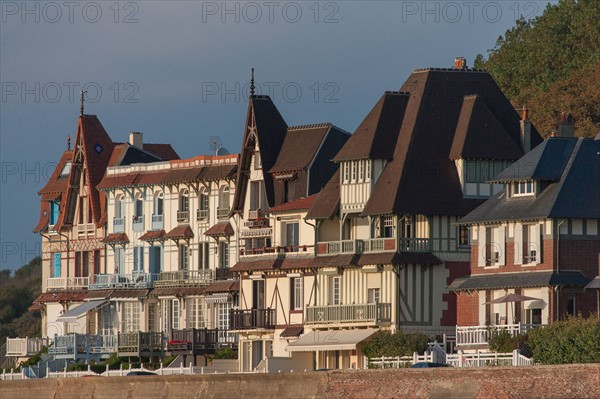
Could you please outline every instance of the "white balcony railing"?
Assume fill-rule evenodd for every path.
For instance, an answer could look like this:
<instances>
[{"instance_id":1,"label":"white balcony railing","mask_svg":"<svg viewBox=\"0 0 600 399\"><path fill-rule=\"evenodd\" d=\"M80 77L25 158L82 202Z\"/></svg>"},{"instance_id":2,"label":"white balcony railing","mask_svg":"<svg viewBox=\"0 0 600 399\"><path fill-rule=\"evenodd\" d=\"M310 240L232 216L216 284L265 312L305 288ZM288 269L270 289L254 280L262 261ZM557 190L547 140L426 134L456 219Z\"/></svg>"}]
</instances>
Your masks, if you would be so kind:
<instances>
[{"instance_id":1,"label":"white balcony railing","mask_svg":"<svg viewBox=\"0 0 600 399\"><path fill-rule=\"evenodd\" d=\"M213 282L215 278L215 274L214 270L196 270L192 271L182 270L181 271L165 272L161 272L154 284L155 287L178 287L195 286L208 285Z\"/></svg>"},{"instance_id":2,"label":"white balcony railing","mask_svg":"<svg viewBox=\"0 0 600 399\"><path fill-rule=\"evenodd\" d=\"M353 323L357 323L376 324L391 321L391 303L369 303L367 304L335 305L321 306L307 306L306 311L306 324Z\"/></svg>"},{"instance_id":3,"label":"white balcony railing","mask_svg":"<svg viewBox=\"0 0 600 399\"><path fill-rule=\"evenodd\" d=\"M124 232L125 227L124 224L124 218L115 218L117 217L113 218L113 232L115 233L119 233Z\"/></svg>"},{"instance_id":4,"label":"white balcony railing","mask_svg":"<svg viewBox=\"0 0 600 399\"><path fill-rule=\"evenodd\" d=\"M76 228L78 237L84 237L93 234L95 230L95 226L94 223L88 223L84 224L80 224L76 225Z\"/></svg>"},{"instance_id":5,"label":"white balcony railing","mask_svg":"<svg viewBox=\"0 0 600 399\"><path fill-rule=\"evenodd\" d=\"M543 325L537 324L531 324L517 323L519 324L496 325L464 326L456 326L456 345L479 345L483 346L487 345L490 338L495 334L505 331L509 333L512 336L525 333L532 329L543 327Z\"/></svg>"},{"instance_id":6,"label":"white balcony railing","mask_svg":"<svg viewBox=\"0 0 600 399\"><path fill-rule=\"evenodd\" d=\"M144 217L141 215L137 216L137 215L133 217L133 222L132 227L134 232L140 232L144 231Z\"/></svg>"},{"instance_id":7,"label":"white balcony railing","mask_svg":"<svg viewBox=\"0 0 600 399\"><path fill-rule=\"evenodd\" d=\"M49 338L27 338L7 338L6 345L6 356L12 356L19 357L32 356L40 352L44 347L49 345Z\"/></svg>"},{"instance_id":8,"label":"white balcony railing","mask_svg":"<svg viewBox=\"0 0 600 399\"><path fill-rule=\"evenodd\" d=\"M89 279L88 277L54 277L47 279L47 289L50 290L80 289L88 287Z\"/></svg>"},{"instance_id":9,"label":"white balcony railing","mask_svg":"<svg viewBox=\"0 0 600 399\"><path fill-rule=\"evenodd\" d=\"M228 218L230 211L230 207L218 207L217 210L217 218L220 219L224 219Z\"/></svg>"},{"instance_id":10,"label":"white balcony railing","mask_svg":"<svg viewBox=\"0 0 600 399\"><path fill-rule=\"evenodd\" d=\"M189 222L189 210L186 210L182 211L177 211L177 221L180 222Z\"/></svg>"},{"instance_id":11,"label":"white balcony railing","mask_svg":"<svg viewBox=\"0 0 600 399\"><path fill-rule=\"evenodd\" d=\"M196 217L198 221L208 221L209 216L209 212L208 209L197 209L197 212Z\"/></svg>"},{"instance_id":12,"label":"white balcony railing","mask_svg":"<svg viewBox=\"0 0 600 399\"><path fill-rule=\"evenodd\" d=\"M62 336L55 336L53 346L48 348L48 354L63 358L72 358L76 360L79 357L84 358L88 355L92 354L99 355L105 354L106 355L116 352L117 348L117 335L87 335L75 333Z\"/></svg>"},{"instance_id":13,"label":"white balcony railing","mask_svg":"<svg viewBox=\"0 0 600 399\"><path fill-rule=\"evenodd\" d=\"M396 251L396 238L374 238L376 239L358 240L349 240L325 242L319 243L318 248L318 254L357 254L373 252L379 252Z\"/></svg>"},{"instance_id":14,"label":"white balcony railing","mask_svg":"<svg viewBox=\"0 0 600 399\"><path fill-rule=\"evenodd\" d=\"M154 283L158 278L159 274L143 273L126 274L97 274L90 276L89 281L88 289L93 290L117 288L152 288Z\"/></svg>"},{"instance_id":15,"label":"white balcony railing","mask_svg":"<svg viewBox=\"0 0 600 399\"><path fill-rule=\"evenodd\" d=\"M161 214L153 214L152 217L152 228L153 230L162 229L163 227L163 215Z\"/></svg>"}]
</instances>

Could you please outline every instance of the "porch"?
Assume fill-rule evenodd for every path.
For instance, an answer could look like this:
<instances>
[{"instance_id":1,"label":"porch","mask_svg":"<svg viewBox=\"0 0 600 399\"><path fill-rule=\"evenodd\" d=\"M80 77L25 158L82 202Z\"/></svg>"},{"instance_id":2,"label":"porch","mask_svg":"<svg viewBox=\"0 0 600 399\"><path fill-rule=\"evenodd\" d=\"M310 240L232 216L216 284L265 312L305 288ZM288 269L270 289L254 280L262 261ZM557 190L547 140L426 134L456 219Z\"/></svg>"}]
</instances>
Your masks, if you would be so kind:
<instances>
[{"instance_id":1,"label":"porch","mask_svg":"<svg viewBox=\"0 0 600 399\"><path fill-rule=\"evenodd\" d=\"M113 335L88 335L75 333L62 336L55 336L53 346L48 348L48 353L58 359L67 359L76 361L81 360L95 360L107 358L117 350L117 336Z\"/></svg>"},{"instance_id":2,"label":"porch","mask_svg":"<svg viewBox=\"0 0 600 399\"><path fill-rule=\"evenodd\" d=\"M150 358L156 356L162 357L164 354L164 344L163 346L164 337L162 333L158 332L135 332L131 333L118 333L117 348L118 356L123 357L129 356L134 357L143 357Z\"/></svg>"},{"instance_id":3,"label":"porch","mask_svg":"<svg viewBox=\"0 0 600 399\"><path fill-rule=\"evenodd\" d=\"M7 338L6 343L6 356L11 357L27 357L32 356L38 353L45 347L49 345L50 341L48 338L38 338L40 337L32 338L26 337L24 338Z\"/></svg>"}]
</instances>

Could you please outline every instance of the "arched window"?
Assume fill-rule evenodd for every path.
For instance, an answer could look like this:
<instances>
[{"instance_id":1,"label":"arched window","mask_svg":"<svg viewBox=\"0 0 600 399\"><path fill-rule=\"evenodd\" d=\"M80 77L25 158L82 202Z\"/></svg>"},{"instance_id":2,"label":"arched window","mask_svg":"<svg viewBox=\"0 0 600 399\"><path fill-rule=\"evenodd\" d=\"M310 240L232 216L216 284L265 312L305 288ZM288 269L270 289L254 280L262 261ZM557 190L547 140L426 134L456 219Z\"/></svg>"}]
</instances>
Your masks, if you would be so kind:
<instances>
[{"instance_id":1,"label":"arched window","mask_svg":"<svg viewBox=\"0 0 600 399\"><path fill-rule=\"evenodd\" d=\"M209 189L205 187L200 191L199 202L199 207L197 211L197 220L202 221L208 221L209 205Z\"/></svg>"},{"instance_id":2,"label":"arched window","mask_svg":"<svg viewBox=\"0 0 600 399\"><path fill-rule=\"evenodd\" d=\"M124 196L122 195L117 195L115 199L115 218L123 218L125 214Z\"/></svg>"},{"instance_id":3,"label":"arched window","mask_svg":"<svg viewBox=\"0 0 600 399\"><path fill-rule=\"evenodd\" d=\"M221 186L219 190L219 203L217 213L217 218L227 218L229 214L230 208L230 190L228 186Z\"/></svg>"},{"instance_id":4,"label":"arched window","mask_svg":"<svg viewBox=\"0 0 600 399\"><path fill-rule=\"evenodd\" d=\"M154 195L153 214L156 215L163 215L163 199L164 197L162 192L161 191L157 191Z\"/></svg>"},{"instance_id":5,"label":"arched window","mask_svg":"<svg viewBox=\"0 0 600 399\"><path fill-rule=\"evenodd\" d=\"M177 214L177 218L178 222L189 222L189 189L184 189L180 191L179 200L179 210Z\"/></svg>"}]
</instances>

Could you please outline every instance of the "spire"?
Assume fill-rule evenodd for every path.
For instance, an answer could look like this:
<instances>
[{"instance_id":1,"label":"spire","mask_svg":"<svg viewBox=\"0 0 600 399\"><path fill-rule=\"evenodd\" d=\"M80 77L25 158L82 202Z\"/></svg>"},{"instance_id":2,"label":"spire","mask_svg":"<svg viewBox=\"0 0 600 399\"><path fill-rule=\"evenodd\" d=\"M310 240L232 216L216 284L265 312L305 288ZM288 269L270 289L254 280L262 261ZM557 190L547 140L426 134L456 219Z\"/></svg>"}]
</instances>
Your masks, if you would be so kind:
<instances>
[{"instance_id":1,"label":"spire","mask_svg":"<svg viewBox=\"0 0 600 399\"><path fill-rule=\"evenodd\" d=\"M250 94L252 97L255 93L254 75L254 68L252 68L251 71L250 92Z\"/></svg>"},{"instance_id":2,"label":"spire","mask_svg":"<svg viewBox=\"0 0 600 399\"><path fill-rule=\"evenodd\" d=\"M67 140L67 150L70 151L71 149L71 139L70 135L68 135Z\"/></svg>"},{"instance_id":3,"label":"spire","mask_svg":"<svg viewBox=\"0 0 600 399\"><path fill-rule=\"evenodd\" d=\"M80 116L83 116L84 114L84 95L88 92L82 90L80 93Z\"/></svg>"}]
</instances>

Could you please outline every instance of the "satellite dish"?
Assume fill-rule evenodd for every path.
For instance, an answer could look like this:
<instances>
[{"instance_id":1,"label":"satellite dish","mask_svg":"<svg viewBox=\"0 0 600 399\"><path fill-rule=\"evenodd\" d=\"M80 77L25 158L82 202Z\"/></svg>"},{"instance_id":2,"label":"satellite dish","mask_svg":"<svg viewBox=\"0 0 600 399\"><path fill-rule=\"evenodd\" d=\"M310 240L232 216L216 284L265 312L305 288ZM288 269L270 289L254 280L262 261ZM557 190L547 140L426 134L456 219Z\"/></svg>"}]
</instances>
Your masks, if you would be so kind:
<instances>
[{"instance_id":1,"label":"satellite dish","mask_svg":"<svg viewBox=\"0 0 600 399\"><path fill-rule=\"evenodd\" d=\"M219 156L225 155L229 155L231 153L224 147L219 147L216 151L216 155Z\"/></svg>"}]
</instances>

